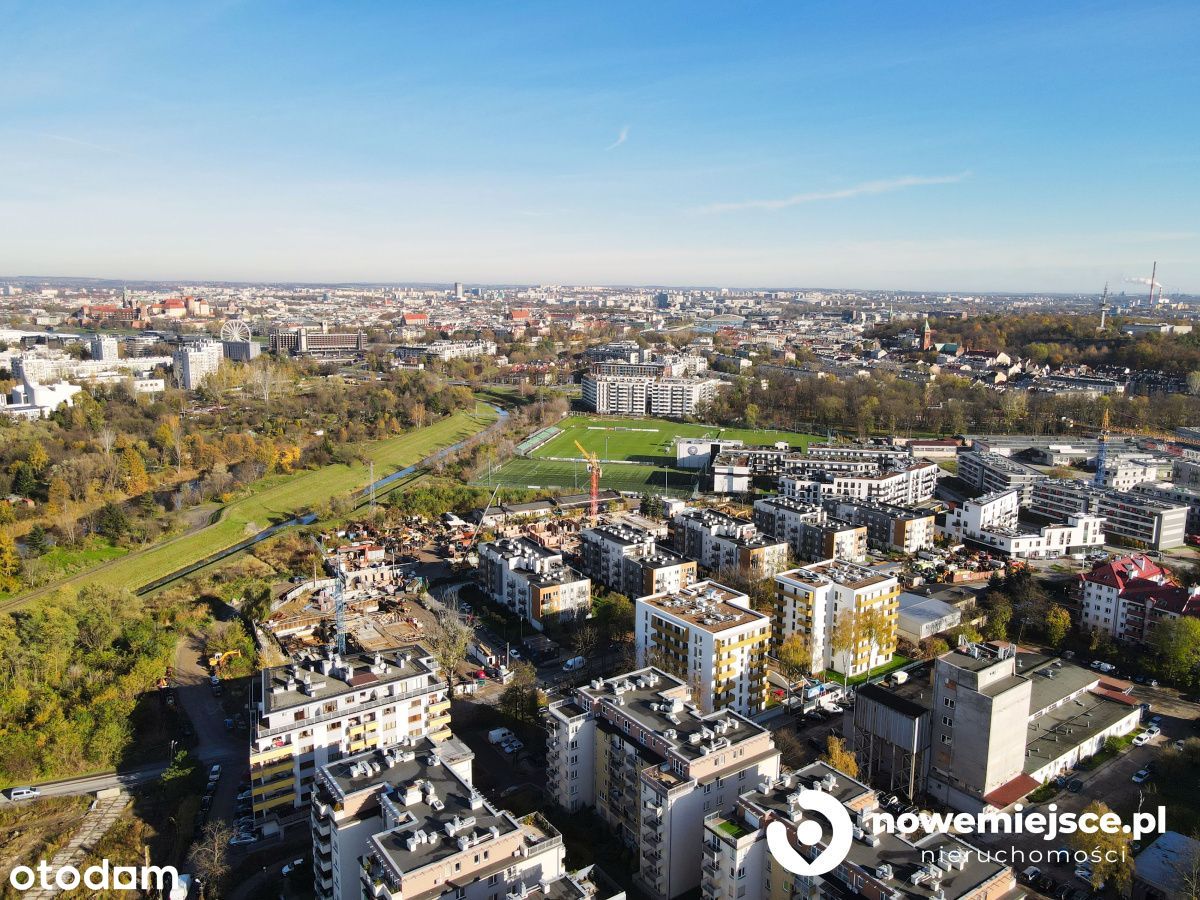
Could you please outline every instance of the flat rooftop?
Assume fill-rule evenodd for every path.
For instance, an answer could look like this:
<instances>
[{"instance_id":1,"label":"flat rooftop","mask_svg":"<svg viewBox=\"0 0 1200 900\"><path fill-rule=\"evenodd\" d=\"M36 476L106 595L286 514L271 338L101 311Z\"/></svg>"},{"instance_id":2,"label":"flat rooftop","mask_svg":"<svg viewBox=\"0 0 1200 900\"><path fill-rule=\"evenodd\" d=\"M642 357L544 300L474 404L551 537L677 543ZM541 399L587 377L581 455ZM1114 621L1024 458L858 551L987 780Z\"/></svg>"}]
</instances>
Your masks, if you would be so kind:
<instances>
[{"instance_id":1,"label":"flat rooftop","mask_svg":"<svg viewBox=\"0 0 1200 900\"><path fill-rule=\"evenodd\" d=\"M767 616L749 609L749 598L742 593L710 581L702 581L675 592L651 595L637 599L638 604L643 603L673 619L699 629L715 634L740 626L755 620L768 620Z\"/></svg>"},{"instance_id":2,"label":"flat rooftop","mask_svg":"<svg viewBox=\"0 0 1200 900\"><path fill-rule=\"evenodd\" d=\"M1027 755L1024 766L1025 773L1031 773L1064 756L1101 731L1114 725L1130 716L1140 716L1141 708L1086 691L1074 699L1047 711L1029 723L1027 733Z\"/></svg>"},{"instance_id":3,"label":"flat rooftop","mask_svg":"<svg viewBox=\"0 0 1200 900\"><path fill-rule=\"evenodd\" d=\"M713 748L734 745L765 733L765 729L746 718L726 708L704 715L689 698L690 692L685 682L656 668L648 667L616 677L592 682L577 691L585 704L599 708L607 705L665 741L674 751L689 761L699 759L713 752Z\"/></svg>"},{"instance_id":4,"label":"flat rooftop","mask_svg":"<svg viewBox=\"0 0 1200 900\"><path fill-rule=\"evenodd\" d=\"M830 560L801 567L816 574L821 575L838 584L853 589L860 589L872 586L890 580L892 576L882 575L867 567L840 560Z\"/></svg>"},{"instance_id":5,"label":"flat rooftop","mask_svg":"<svg viewBox=\"0 0 1200 900\"><path fill-rule=\"evenodd\" d=\"M385 650L373 653L364 652L343 654L312 654L287 665L271 667L260 671L258 688L266 715L290 708L309 704L382 685L414 678L423 678L423 685L432 687L441 681L437 666L425 648L418 644L409 647Z\"/></svg>"}]
</instances>

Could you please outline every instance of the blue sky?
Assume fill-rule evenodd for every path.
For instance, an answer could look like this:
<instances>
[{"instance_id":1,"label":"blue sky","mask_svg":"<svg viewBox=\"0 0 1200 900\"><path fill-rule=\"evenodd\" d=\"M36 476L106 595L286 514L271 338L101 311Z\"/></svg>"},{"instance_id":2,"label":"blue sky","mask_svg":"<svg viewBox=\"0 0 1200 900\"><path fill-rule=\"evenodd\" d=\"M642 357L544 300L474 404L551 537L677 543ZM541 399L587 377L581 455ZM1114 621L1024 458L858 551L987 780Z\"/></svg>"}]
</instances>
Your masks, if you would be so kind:
<instances>
[{"instance_id":1,"label":"blue sky","mask_svg":"<svg viewBox=\"0 0 1200 900\"><path fill-rule=\"evenodd\" d=\"M1155 259L1167 292L1200 290L1200 3L1170 3L554 3L6 3L0 4L0 273L194 279L624 283L739 286L834 286L974 291L1137 289Z\"/></svg>"}]
</instances>

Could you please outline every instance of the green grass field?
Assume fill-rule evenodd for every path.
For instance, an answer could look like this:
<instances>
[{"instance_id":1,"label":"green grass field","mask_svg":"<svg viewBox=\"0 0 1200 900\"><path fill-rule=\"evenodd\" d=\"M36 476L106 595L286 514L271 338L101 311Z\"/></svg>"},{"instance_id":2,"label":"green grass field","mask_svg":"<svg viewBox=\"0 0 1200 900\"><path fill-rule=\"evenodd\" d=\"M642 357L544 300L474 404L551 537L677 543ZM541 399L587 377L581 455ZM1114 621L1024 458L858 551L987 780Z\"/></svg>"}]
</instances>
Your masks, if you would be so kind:
<instances>
[{"instance_id":1,"label":"green grass field","mask_svg":"<svg viewBox=\"0 0 1200 900\"><path fill-rule=\"evenodd\" d=\"M287 519L306 508L319 507L336 496L367 486L370 471L365 464L327 466L321 469L263 479L242 496L224 506L216 523L143 551L132 553L102 568L59 582L57 586L93 583L134 590L229 547L276 522ZM477 433L497 419L495 411L481 402L473 413L460 412L420 430L362 445L363 452L375 465L377 479L416 462L439 450Z\"/></svg>"},{"instance_id":2,"label":"green grass field","mask_svg":"<svg viewBox=\"0 0 1200 900\"><path fill-rule=\"evenodd\" d=\"M675 465L675 437L710 437L742 440L748 445L769 445L779 441L786 441L794 446L805 447L812 441L824 439L813 435L789 432L722 427L698 424L680 423L662 419L633 419L594 417L570 417L561 424L562 432L531 454L535 458L579 458L580 454L575 445L576 440L603 459L636 461L654 465Z\"/></svg>"},{"instance_id":3,"label":"green grass field","mask_svg":"<svg viewBox=\"0 0 1200 900\"><path fill-rule=\"evenodd\" d=\"M584 464L551 460L516 458L501 466L492 476L489 484L520 488L541 487L545 488L558 487L583 493L589 489L589 476ZM639 464L621 464L613 463L603 467L601 486L608 489L633 492L666 493L676 496L691 496L698 475L667 467ZM486 474L474 483L488 486L489 480ZM664 489L664 475L667 483Z\"/></svg>"}]
</instances>

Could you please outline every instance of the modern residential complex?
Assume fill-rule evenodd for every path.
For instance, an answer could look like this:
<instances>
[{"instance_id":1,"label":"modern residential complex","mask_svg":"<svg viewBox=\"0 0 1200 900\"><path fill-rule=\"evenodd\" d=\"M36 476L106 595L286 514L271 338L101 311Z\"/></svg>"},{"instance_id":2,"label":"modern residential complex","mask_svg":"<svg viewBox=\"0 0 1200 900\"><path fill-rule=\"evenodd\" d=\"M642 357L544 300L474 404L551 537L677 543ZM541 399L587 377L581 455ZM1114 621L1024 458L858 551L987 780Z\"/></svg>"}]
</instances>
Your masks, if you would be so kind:
<instances>
[{"instance_id":1,"label":"modern residential complex","mask_svg":"<svg viewBox=\"0 0 1200 900\"><path fill-rule=\"evenodd\" d=\"M317 769L344 756L375 748L386 748L411 738L427 737L436 742L450 736L448 684L434 661L419 644L399 650L356 654L317 653L293 663L263 669L252 682L249 766L254 816L260 823L269 816L284 819L307 807Z\"/></svg>"},{"instance_id":2,"label":"modern residential complex","mask_svg":"<svg viewBox=\"0 0 1200 900\"><path fill-rule=\"evenodd\" d=\"M804 561L814 561L837 558L859 563L865 558L868 540L867 527L829 517L825 508L781 496L758 499L754 505L754 522L765 533L786 541L796 559Z\"/></svg>"},{"instance_id":3,"label":"modern residential complex","mask_svg":"<svg viewBox=\"0 0 1200 900\"><path fill-rule=\"evenodd\" d=\"M657 546L656 538L648 531L623 523L602 525L581 532L579 553L584 571L594 582L630 597L677 591L690 585L697 579L697 563Z\"/></svg>"},{"instance_id":4,"label":"modern residential complex","mask_svg":"<svg viewBox=\"0 0 1200 900\"><path fill-rule=\"evenodd\" d=\"M881 574L868 568L841 560L828 560L777 574L775 580L776 595L772 616L772 647L777 650L790 635L799 634L810 657L810 671L817 672L831 668L848 676L857 676L890 661L895 651L900 587L895 576Z\"/></svg>"},{"instance_id":5,"label":"modern residential complex","mask_svg":"<svg viewBox=\"0 0 1200 900\"><path fill-rule=\"evenodd\" d=\"M591 606L591 581L565 564L562 553L548 548L527 536L483 543L478 546L479 565L484 589L493 601L518 615L541 631L547 619L569 620L586 616Z\"/></svg>"},{"instance_id":6,"label":"modern residential complex","mask_svg":"<svg viewBox=\"0 0 1200 900\"><path fill-rule=\"evenodd\" d=\"M769 731L727 708L706 712L693 702L688 683L652 666L612 678L594 681L576 692L575 698L553 702L546 713L548 731L548 779L553 797L567 809L593 808L636 854L636 883L654 900L668 900L700 887L705 817L713 813L731 814L740 795L764 779L778 776L780 761Z\"/></svg>"},{"instance_id":7,"label":"modern residential complex","mask_svg":"<svg viewBox=\"0 0 1200 900\"><path fill-rule=\"evenodd\" d=\"M716 510L705 508L685 508L671 518L671 542L675 550L682 555L695 560L703 567L715 573L724 568L734 569L761 576L768 576L787 567L788 542L761 535L754 522L738 518Z\"/></svg>"},{"instance_id":8,"label":"modern residential complex","mask_svg":"<svg viewBox=\"0 0 1200 900\"><path fill-rule=\"evenodd\" d=\"M1096 516L1104 519L1103 530L1110 541L1125 541L1130 546L1161 550L1182 546L1184 542L1189 511L1188 506L1172 502L1159 501L1143 493L1114 491L1079 481L1064 479L1044 479L1033 486L1030 504L1038 515L1064 520L1071 516Z\"/></svg>"},{"instance_id":9,"label":"modern residential complex","mask_svg":"<svg viewBox=\"0 0 1200 900\"><path fill-rule=\"evenodd\" d=\"M205 340L184 344L174 351L172 357L176 379L180 387L189 391L197 390L203 383L205 378L217 371L224 356L224 351L221 342Z\"/></svg>"},{"instance_id":10,"label":"modern residential complex","mask_svg":"<svg viewBox=\"0 0 1200 900\"><path fill-rule=\"evenodd\" d=\"M710 581L702 581L677 591L638 598L635 605L635 639L639 665L654 665L688 682L703 710L728 708L746 715L756 715L765 705L766 655L770 641L771 624L768 616L751 610L748 596Z\"/></svg>"},{"instance_id":11,"label":"modern residential complex","mask_svg":"<svg viewBox=\"0 0 1200 900\"><path fill-rule=\"evenodd\" d=\"M722 384L718 379L683 377L654 377L593 374L588 372L582 379L582 396L584 404L590 409L601 414L679 418L695 415L702 404L712 397Z\"/></svg>"}]
</instances>

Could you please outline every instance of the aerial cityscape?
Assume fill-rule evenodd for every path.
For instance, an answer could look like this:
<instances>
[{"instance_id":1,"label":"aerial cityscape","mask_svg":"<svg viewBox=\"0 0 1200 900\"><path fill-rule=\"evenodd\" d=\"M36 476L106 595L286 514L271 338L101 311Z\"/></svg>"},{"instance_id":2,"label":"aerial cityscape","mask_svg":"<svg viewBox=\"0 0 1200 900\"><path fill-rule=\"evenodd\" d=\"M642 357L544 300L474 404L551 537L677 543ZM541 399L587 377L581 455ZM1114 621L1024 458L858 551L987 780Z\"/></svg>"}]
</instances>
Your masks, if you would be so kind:
<instances>
[{"instance_id":1,"label":"aerial cityscape","mask_svg":"<svg viewBox=\"0 0 1200 900\"><path fill-rule=\"evenodd\" d=\"M854 7L363 5L22 5L4 13L0 218L0 897L337 900L1197 900L1200 896L1200 185L1200 9L1168 4Z\"/></svg>"}]
</instances>

